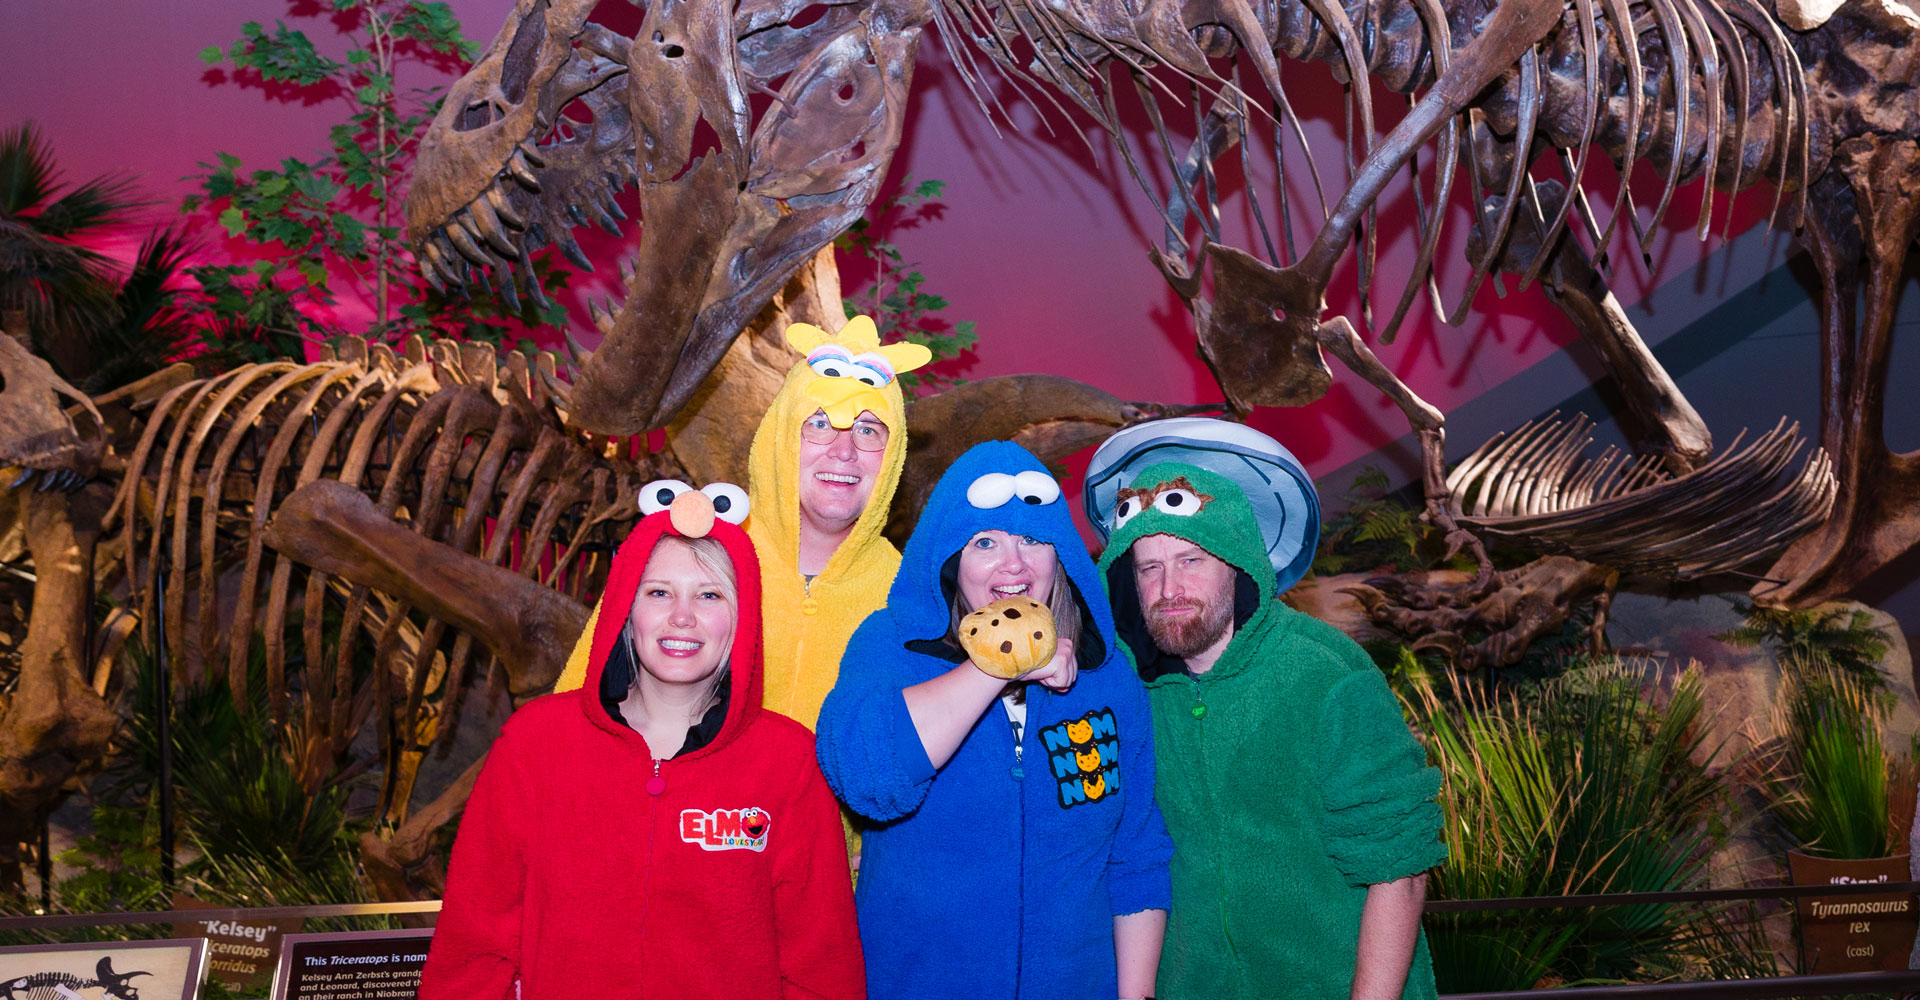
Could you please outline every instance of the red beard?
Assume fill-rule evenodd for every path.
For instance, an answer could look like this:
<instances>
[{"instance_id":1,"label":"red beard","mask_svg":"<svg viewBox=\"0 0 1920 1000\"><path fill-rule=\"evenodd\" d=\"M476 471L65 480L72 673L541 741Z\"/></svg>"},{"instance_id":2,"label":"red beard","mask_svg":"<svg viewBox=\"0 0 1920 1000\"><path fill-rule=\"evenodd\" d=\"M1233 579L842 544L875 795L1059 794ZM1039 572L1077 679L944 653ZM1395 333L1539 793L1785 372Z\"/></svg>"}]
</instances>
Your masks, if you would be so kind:
<instances>
[{"instance_id":1,"label":"red beard","mask_svg":"<svg viewBox=\"0 0 1920 1000\"><path fill-rule=\"evenodd\" d=\"M1215 600L1209 601L1189 598L1167 599L1157 602L1145 611L1147 628L1157 647L1163 652L1183 659L1191 657L1209 648L1223 636L1231 626L1231 601ZM1173 618L1166 617L1170 610L1198 607L1198 614L1188 614Z\"/></svg>"}]
</instances>

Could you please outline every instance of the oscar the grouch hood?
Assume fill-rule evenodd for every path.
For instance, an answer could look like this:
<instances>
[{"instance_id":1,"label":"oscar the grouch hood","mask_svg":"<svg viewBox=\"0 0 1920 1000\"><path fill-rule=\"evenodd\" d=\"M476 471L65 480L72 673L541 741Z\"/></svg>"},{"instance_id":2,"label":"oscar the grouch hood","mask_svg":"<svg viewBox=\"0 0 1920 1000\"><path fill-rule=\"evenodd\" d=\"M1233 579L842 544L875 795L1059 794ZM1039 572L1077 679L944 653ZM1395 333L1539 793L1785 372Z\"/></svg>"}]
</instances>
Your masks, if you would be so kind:
<instances>
[{"instance_id":1,"label":"oscar the grouch hood","mask_svg":"<svg viewBox=\"0 0 1920 1000\"><path fill-rule=\"evenodd\" d=\"M1237 630L1274 600L1276 583L1265 542L1253 511L1239 487L1226 478L1196 466L1170 462L1145 467L1117 494L1109 543L1100 561L1116 613L1118 633L1133 651L1142 676L1150 679L1171 669L1183 670L1185 665L1159 652L1147 634L1132 573L1132 545L1141 538L1162 533L1191 541L1236 569L1234 620Z\"/></svg>"},{"instance_id":2,"label":"oscar the grouch hood","mask_svg":"<svg viewBox=\"0 0 1920 1000\"><path fill-rule=\"evenodd\" d=\"M901 557L882 535L908 450L905 405L898 375L926 364L931 355L923 346L908 344L880 345L873 320L858 315L836 333L806 324L792 324L785 333L788 343L807 358L792 368L756 432L749 454L748 487L753 515L747 527L764 564L768 664L766 706L813 728L824 699L837 678L840 658L849 638L866 616L881 607ZM836 428L849 429L862 411L870 412L889 429L889 438L866 507L823 570L809 582L798 569L801 424L817 411L825 412Z\"/></svg>"},{"instance_id":3,"label":"oscar the grouch hood","mask_svg":"<svg viewBox=\"0 0 1920 1000\"><path fill-rule=\"evenodd\" d=\"M751 540L740 526L713 517L710 504L705 515L688 518L683 511L706 497L694 492L677 505L680 509L662 510L642 518L614 555L600 603L601 608L630 609L650 557L663 536L710 536L722 544L734 568L737 592L737 619L728 666L728 689L724 721L699 753L711 752L735 738L762 710L762 666L760 569ZM588 717L598 726L624 738L638 738L638 734L614 718L604 703L624 696L630 671L639 669L621 636L629 615L621 613L595 615L580 702ZM613 671L625 675L603 684L611 663Z\"/></svg>"}]
</instances>

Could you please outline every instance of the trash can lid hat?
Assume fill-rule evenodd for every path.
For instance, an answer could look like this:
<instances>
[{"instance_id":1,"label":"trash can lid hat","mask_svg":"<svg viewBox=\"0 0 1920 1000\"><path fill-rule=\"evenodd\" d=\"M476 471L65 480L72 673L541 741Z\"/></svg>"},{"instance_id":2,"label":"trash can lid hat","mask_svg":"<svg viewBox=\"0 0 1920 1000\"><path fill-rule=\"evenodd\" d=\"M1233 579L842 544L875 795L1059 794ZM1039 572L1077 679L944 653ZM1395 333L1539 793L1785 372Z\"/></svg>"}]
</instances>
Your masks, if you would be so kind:
<instances>
[{"instance_id":1,"label":"trash can lid hat","mask_svg":"<svg viewBox=\"0 0 1920 1000\"><path fill-rule=\"evenodd\" d=\"M1302 464L1275 439L1243 424L1206 417L1179 417L1145 422L1119 431L1098 447L1084 477L1083 501L1087 516L1104 541L1111 536L1117 490L1130 485L1136 472L1158 462L1181 462L1218 473L1240 487L1260 524L1276 579L1276 592L1284 592L1308 573L1319 538L1319 503L1312 480Z\"/></svg>"}]
</instances>

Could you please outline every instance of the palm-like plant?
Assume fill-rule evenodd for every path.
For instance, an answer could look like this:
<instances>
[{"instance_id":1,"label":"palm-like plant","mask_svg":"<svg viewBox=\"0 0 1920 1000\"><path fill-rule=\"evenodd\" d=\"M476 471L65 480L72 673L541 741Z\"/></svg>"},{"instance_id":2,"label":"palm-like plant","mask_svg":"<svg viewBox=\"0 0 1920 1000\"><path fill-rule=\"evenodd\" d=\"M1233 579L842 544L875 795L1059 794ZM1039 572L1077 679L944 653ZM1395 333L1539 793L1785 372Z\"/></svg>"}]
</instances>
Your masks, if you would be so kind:
<instances>
[{"instance_id":1,"label":"palm-like plant","mask_svg":"<svg viewBox=\"0 0 1920 1000\"><path fill-rule=\"evenodd\" d=\"M1772 715L1776 738L1757 755L1755 771L1762 794L1790 841L1805 853L1834 858L1860 859L1884 857L1904 851L1914 813L1914 791L1920 756L1912 747L1898 753L1889 753L1883 741L1883 723L1891 700L1855 671L1842 666L1789 659Z\"/></svg>"},{"instance_id":2,"label":"palm-like plant","mask_svg":"<svg viewBox=\"0 0 1920 1000\"><path fill-rule=\"evenodd\" d=\"M1704 759L1702 682L1696 670L1677 677L1663 707L1641 694L1643 668L1609 663L1575 669L1524 698L1478 696L1468 688L1458 701L1442 699L1429 680L1416 679L1408 706L1445 778L1441 799L1449 857L1435 880L1436 896L1460 899L1658 891L1703 887L1724 793L1722 783L1697 761ZM1443 992L1528 989L1544 983L1659 979L1707 963L1728 946L1729 922L1718 912L1695 906L1668 904L1439 915L1426 920L1435 967Z\"/></svg>"},{"instance_id":3,"label":"palm-like plant","mask_svg":"<svg viewBox=\"0 0 1920 1000\"><path fill-rule=\"evenodd\" d=\"M0 133L0 323L17 336L27 332L10 328L24 324L44 354L51 345L70 343L84 331L110 322L115 314L115 266L109 258L84 245L84 241L128 224L130 215L141 203L129 179L115 176L99 177L67 189L49 148L31 123Z\"/></svg>"},{"instance_id":4,"label":"palm-like plant","mask_svg":"<svg viewBox=\"0 0 1920 1000\"><path fill-rule=\"evenodd\" d=\"M112 307L105 319L77 331L68 378L83 391L95 396L153 373L175 361L190 358L200 365L226 366L241 361L236 352L220 342L195 314L186 286L187 264L198 247L175 228L153 230L144 240L124 279L112 290Z\"/></svg>"}]
</instances>

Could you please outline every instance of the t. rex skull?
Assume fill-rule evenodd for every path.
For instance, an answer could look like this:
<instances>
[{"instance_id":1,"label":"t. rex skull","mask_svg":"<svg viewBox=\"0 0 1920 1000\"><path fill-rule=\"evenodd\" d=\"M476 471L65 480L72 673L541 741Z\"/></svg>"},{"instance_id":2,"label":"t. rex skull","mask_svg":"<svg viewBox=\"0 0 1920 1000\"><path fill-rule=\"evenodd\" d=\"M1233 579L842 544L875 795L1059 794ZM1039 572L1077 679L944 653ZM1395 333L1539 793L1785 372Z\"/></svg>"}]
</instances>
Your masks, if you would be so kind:
<instances>
[{"instance_id":1,"label":"t. rex skull","mask_svg":"<svg viewBox=\"0 0 1920 1000\"><path fill-rule=\"evenodd\" d=\"M593 316L605 338L584 364L572 395L572 423L601 433L630 433L665 425L712 370L740 330L803 263L856 220L871 202L900 139L914 55L929 11L924 0L863 0L822 6L807 0L687 0L646 6L634 38L587 20L595 4L578 0L522 0L483 58L454 86L422 144L407 208L410 241L429 281L469 285L486 273L502 295L541 294L532 280L531 254L552 244L579 267L590 267L568 230L592 221L618 235L625 217L614 197L629 184L638 185L639 260L624 276L625 296L612 312Z\"/></svg>"},{"instance_id":2,"label":"t. rex skull","mask_svg":"<svg viewBox=\"0 0 1920 1000\"><path fill-rule=\"evenodd\" d=\"M46 361L34 355L12 337L0 332L0 490L33 487L43 490L76 490L97 472L104 445L103 420L90 399L60 378ZM83 432L66 412L63 396L80 405L93 418L90 428Z\"/></svg>"}]
</instances>

